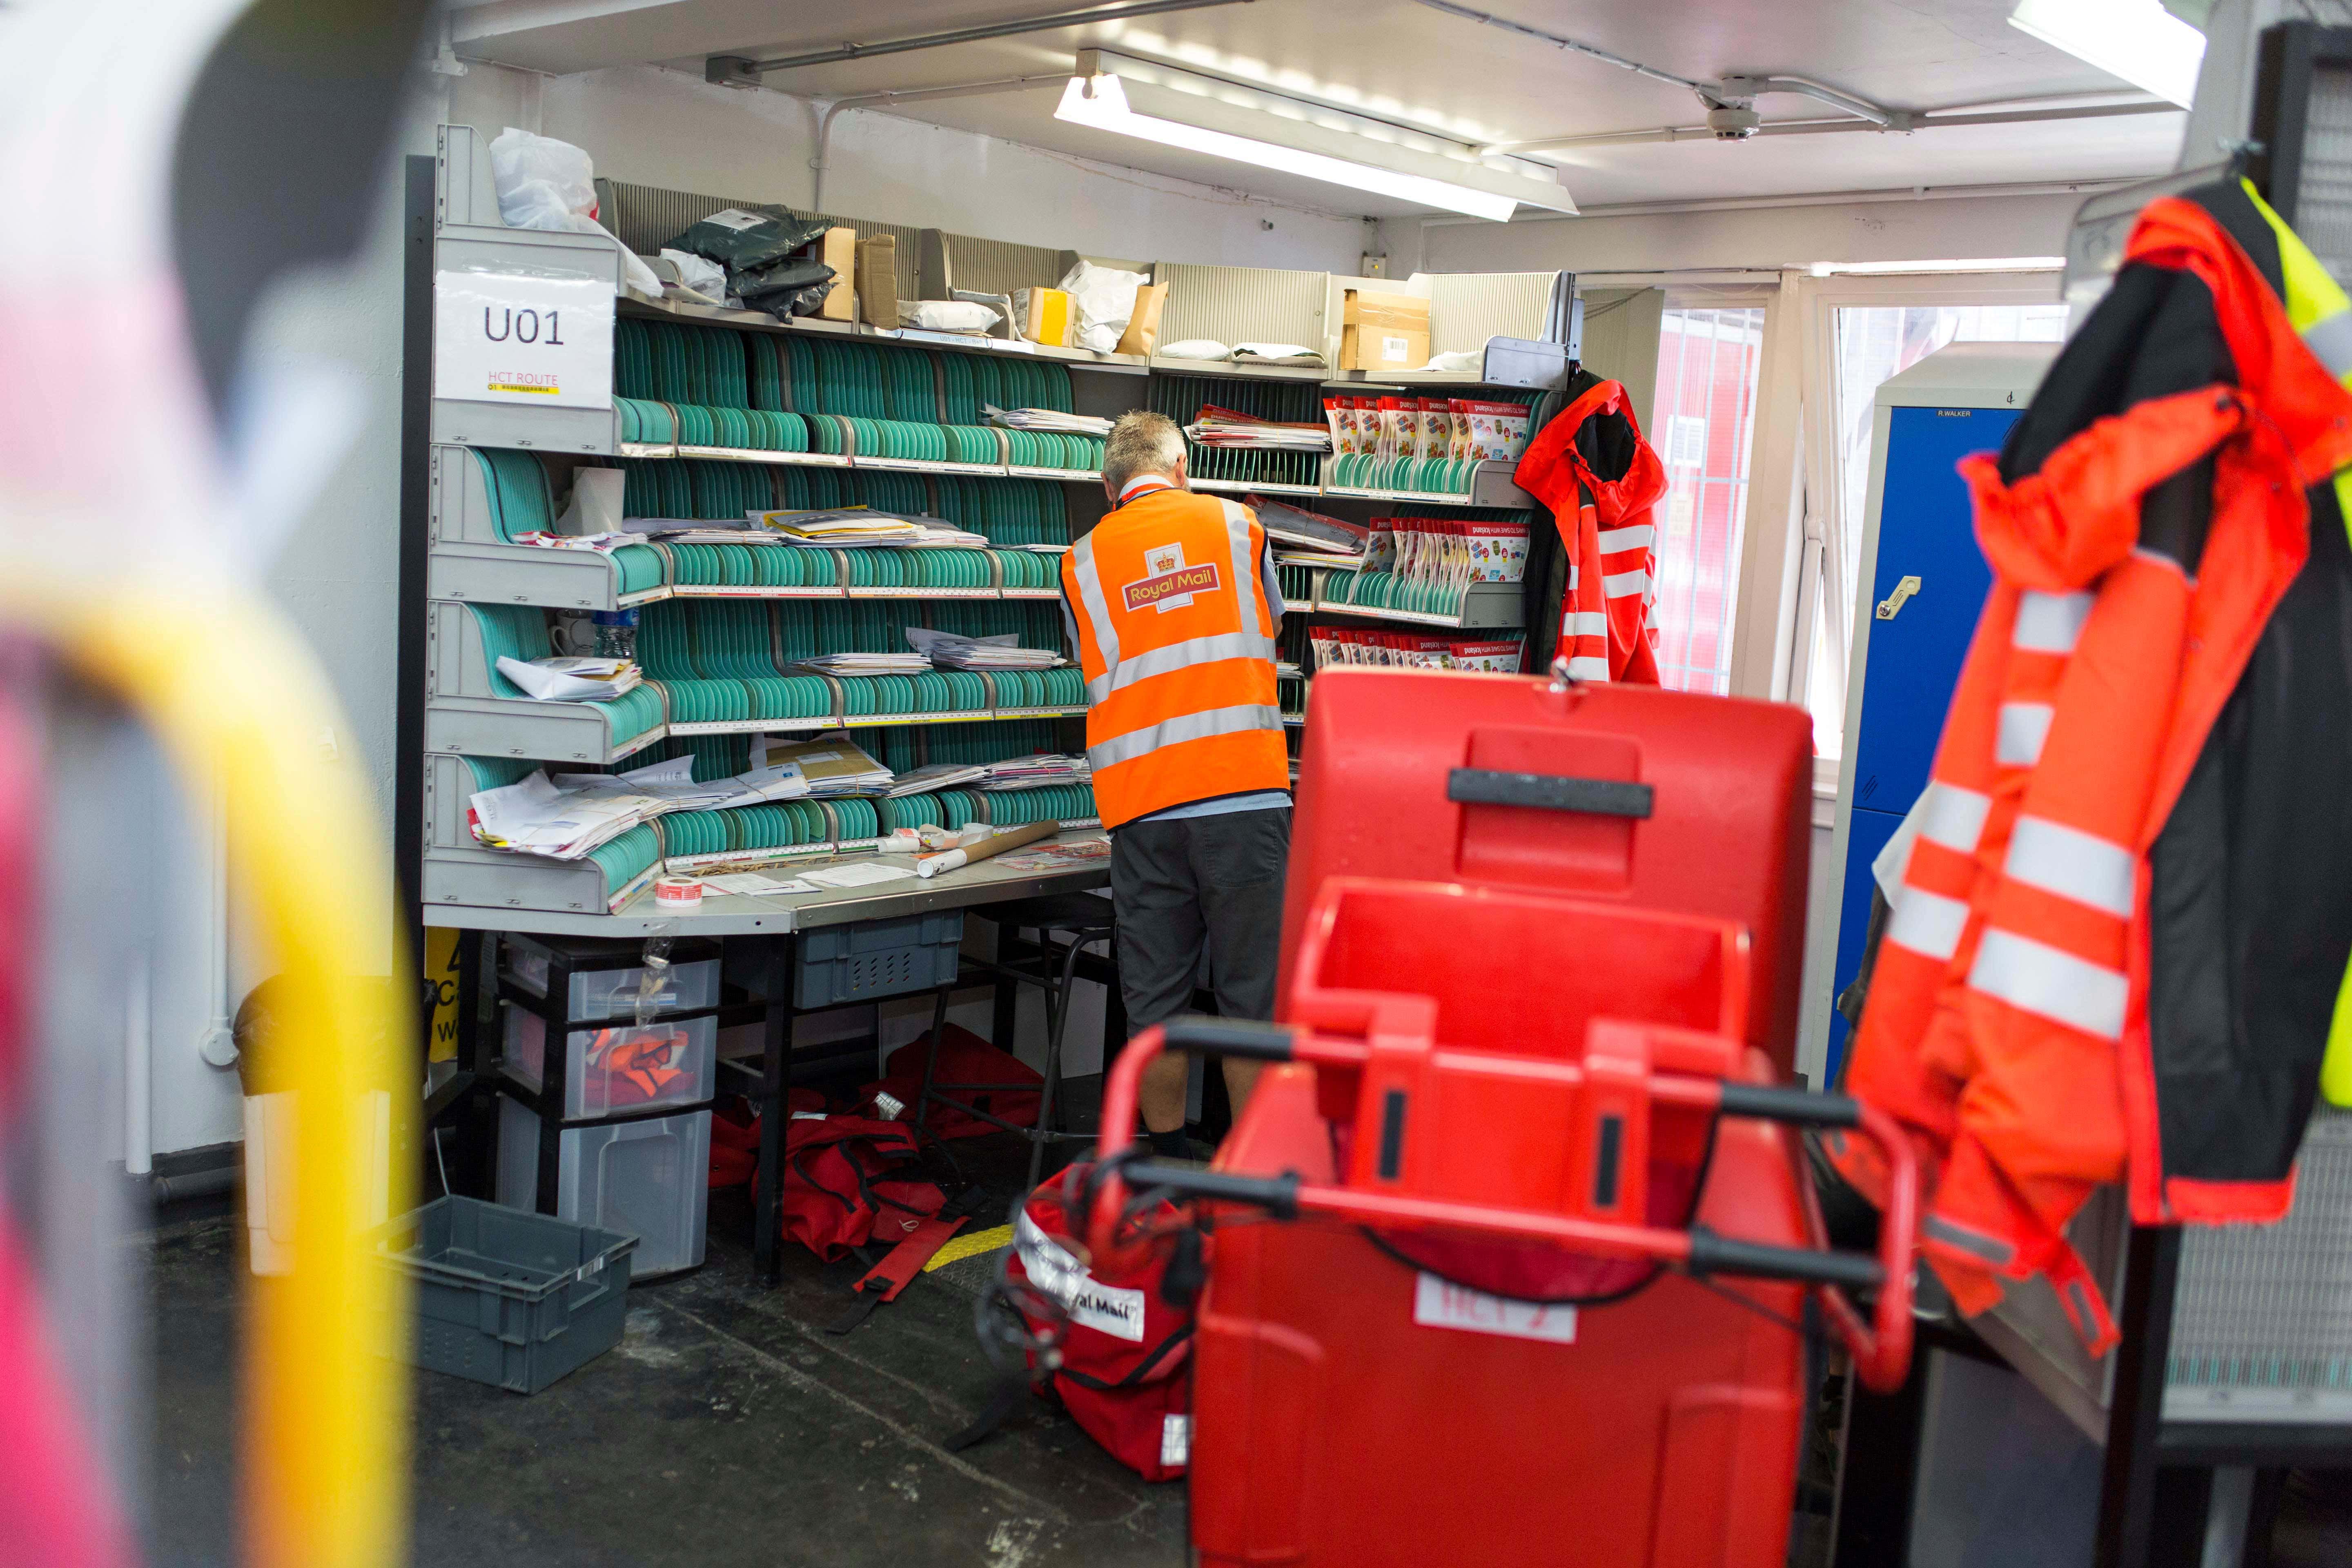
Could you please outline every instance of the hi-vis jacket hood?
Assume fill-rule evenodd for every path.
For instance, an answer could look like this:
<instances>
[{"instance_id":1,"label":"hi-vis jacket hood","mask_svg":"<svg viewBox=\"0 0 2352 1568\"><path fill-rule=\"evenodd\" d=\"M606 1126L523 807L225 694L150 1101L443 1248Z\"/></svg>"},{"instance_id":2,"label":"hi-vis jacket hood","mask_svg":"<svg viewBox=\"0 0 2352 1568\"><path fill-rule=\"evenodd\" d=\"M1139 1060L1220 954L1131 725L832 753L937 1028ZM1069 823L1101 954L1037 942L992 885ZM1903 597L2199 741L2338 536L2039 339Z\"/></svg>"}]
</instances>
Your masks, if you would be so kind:
<instances>
[{"instance_id":1,"label":"hi-vis jacket hood","mask_svg":"<svg viewBox=\"0 0 2352 1568\"><path fill-rule=\"evenodd\" d=\"M1965 1311L1985 1310L2014 1279L2047 1275L2088 1343L2104 1348L2113 1332L2096 1288L2061 1233L2095 1184L2125 1180L2141 1223L2264 1221L2284 1215L2352 932L2352 557L2334 475L2352 460L2352 404L2332 346L2352 337L2344 295L2248 186L2217 184L2147 205L2112 290L2063 353L2000 454L1963 460L1994 585L1955 693L1902 889L1893 902L1847 1083L1907 1123L1937 1177L1922 1245ZM1869 1191L1878 1175L1852 1145L1833 1151L1842 1169Z\"/></svg>"},{"instance_id":2,"label":"hi-vis jacket hood","mask_svg":"<svg viewBox=\"0 0 2352 1568\"><path fill-rule=\"evenodd\" d=\"M1517 469L1517 482L1552 511L1565 559L1565 578L1557 611L1549 599L1549 548L1539 540L1530 553L1528 590L1545 598L1528 616L1538 656L1552 636L1572 678L1656 685L1655 633L1650 623L1654 594L1654 505L1666 492L1665 469L1643 436L1622 384L1587 376L1570 386L1576 398L1533 437Z\"/></svg>"}]
</instances>

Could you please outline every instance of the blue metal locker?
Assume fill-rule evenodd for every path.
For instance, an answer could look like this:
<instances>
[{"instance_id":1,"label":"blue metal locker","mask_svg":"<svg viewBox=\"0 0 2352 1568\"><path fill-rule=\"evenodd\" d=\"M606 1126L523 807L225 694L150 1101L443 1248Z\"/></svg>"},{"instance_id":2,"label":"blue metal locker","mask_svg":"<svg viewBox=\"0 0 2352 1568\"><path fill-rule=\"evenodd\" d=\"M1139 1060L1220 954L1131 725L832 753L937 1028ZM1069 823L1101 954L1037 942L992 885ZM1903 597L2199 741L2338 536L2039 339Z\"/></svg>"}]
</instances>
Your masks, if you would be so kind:
<instances>
[{"instance_id":1,"label":"blue metal locker","mask_svg":"<svg viewBox=\"0 0 2352 1568\"><path fill-rule=\"evenodd\" d=\"M1857 600L1834 847L1838 862L1834 958L1829 1000L1843 991L1859 970L1871 905L1872 863L1926 786L1947 707L1991 578L1973 536L1971 506L1955 465L1969 453L1998 449L2056 352L2052 344L1963 344L1948 347L1882 384L1875 402L1872 473ZM1825 1078L1833 1080L1846 1046L1847 1025L1821 997L1808 996L1808 1017L1826 1017Z\"/></svg>"}]
</instances>

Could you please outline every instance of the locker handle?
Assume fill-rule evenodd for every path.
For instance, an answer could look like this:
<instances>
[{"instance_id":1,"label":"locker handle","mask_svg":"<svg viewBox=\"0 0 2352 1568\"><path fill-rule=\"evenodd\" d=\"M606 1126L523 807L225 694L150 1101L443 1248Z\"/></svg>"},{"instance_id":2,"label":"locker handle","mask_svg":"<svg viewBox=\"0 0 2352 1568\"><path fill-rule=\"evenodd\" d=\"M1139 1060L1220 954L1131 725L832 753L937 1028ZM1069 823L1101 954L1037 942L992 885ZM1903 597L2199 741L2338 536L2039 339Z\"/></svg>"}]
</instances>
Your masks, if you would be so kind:
<instances>
[{"instance_id":1,"label":"locker handle","mask_svg":"<svg viewBox=\"0 0 2352 1568\"><path fill-rule=\"evenodd\" d=\"M1455 803L1510 805L1646 819L1653 815L1654 792L1651 785L1627 781L1455 767L1448 775L1447 798Z\"/></svg>"},{"instance_id":2,"label":"locker handle","mask_svg":"<svg viewBox=\"0 0 2352 1568\"><path fill-rule=\"evenodd\" d=\"M1905 574L1887 597L1875 606L1875 618L1892 621L1908 599L1922 591L1921 578L1915 574Z\"/></svg>"}]
</instances>

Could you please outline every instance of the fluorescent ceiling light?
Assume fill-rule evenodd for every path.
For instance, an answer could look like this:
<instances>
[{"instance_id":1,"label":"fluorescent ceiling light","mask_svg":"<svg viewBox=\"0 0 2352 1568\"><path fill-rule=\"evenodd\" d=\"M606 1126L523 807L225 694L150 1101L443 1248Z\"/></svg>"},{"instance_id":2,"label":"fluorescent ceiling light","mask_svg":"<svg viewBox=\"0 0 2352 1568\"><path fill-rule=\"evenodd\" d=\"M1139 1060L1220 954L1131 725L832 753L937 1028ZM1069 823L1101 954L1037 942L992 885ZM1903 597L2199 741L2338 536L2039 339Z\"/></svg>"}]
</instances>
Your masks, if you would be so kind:
<instances>
[{"instance_id":1,"label":"fluorescent ceiling light","mask_svg":"<svg viewBox=\"0 0 2352 1568\"><path fill-rule=\"evenodd\" d=\"M2011 26L2185 109L2191 105L2206 43L2205 35L2164 9L2158 0L2021 0L2010 17Z\"/></svg>"},{"instance_id":2,"label":"fluorescent ceiling light","mask_svg":"<svg viewBox=\"0 0 2352 1568\"><path fill-rule=\"evenodd\" d=\"M1845 263L1815 262L1810 266L1811 274L1820 279L1836 275L1883 275L2062 271L2067 261L2063 256Z\"/></svg>"},{"instance_id":3,"label":"fluorescent ceiling light","mask_svg":"<svg viewBox=\"0 0 2352 1568\"><path fill-rule=\"evenodd\" d=\"M1514 197L1136 112L1129 108L1121 79L1116 75L1072 76L1055 112L1056 120L1324 182L1498 222L1509 220L1517 204Z\"/></svg>"}]
</instances>

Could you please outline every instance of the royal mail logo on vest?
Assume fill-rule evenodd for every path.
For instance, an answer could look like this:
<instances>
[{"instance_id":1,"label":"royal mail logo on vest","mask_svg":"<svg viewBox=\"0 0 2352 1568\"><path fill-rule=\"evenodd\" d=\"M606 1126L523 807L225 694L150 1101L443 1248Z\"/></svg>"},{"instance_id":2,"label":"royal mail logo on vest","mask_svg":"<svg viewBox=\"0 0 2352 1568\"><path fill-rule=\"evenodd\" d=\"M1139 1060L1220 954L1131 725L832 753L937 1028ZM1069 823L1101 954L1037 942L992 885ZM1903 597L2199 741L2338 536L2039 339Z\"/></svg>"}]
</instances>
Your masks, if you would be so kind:
<instances>
[{"instance_id":1,"label":"royal mail logo on vest","mask_svg":"<svg viewBox=\"0 0 2352 1568\"><path fill-rule=\"evenodd\" d=\"M1146 576L1123 587L1124 604L1130 613L1152 608L1161 613L1191 605L1196 594L1219 590L1222 585L1216 564L1186 565L1181 543L1172 543L1146 551L1145 559Z\"/></svg>"}]
</instances>

